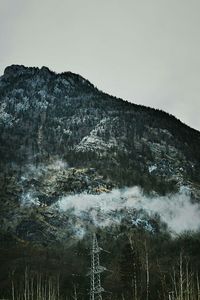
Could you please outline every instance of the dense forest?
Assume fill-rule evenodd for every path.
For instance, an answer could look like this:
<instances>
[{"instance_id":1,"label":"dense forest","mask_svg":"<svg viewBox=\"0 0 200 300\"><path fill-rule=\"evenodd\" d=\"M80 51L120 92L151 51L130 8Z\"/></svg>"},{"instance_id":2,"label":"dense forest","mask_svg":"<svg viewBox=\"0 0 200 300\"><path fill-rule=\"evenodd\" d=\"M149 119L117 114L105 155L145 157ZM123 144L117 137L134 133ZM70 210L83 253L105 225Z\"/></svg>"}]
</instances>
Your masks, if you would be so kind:
<instances>
[{"instance_id":1,"label":"dense forest","mask_svg":"<svg viewBox=\"0 0 200 300\"><path fill-rule=\"evenodd\" d=\"M103 294L103 299L174 299L188 300L199 299L200 295L199 281L200 267L199 261L200 233L194 233L188 232L173 238L166 232L154 234L148 233L142 229L136 230L123 226L110 230L97 230L97 235L100 246L107 251L102 251L100 258L100 263L108 269L101 276L103 286L105 290ZM89 287L90 279L87 275L90 267L90 249L91 235L87 234L82 240L74 241L70 246L66 241L66 245L56 245L52 248L38 246L32 246L27 243L14 243L11 238L1 244L1 297L12 299L33 299L37 300L44 299L89 299Z\"/></svg>"}]
</instances>

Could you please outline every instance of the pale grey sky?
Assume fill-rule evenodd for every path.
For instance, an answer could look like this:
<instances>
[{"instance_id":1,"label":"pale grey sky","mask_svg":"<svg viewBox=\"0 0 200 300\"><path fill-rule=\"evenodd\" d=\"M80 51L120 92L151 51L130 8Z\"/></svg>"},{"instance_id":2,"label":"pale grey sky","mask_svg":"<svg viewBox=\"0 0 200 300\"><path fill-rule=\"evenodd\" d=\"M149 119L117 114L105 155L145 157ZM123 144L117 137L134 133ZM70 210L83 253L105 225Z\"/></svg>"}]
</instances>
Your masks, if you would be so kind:
<instances>
[{"instance_id":1,"label":"pale grey sky","mask_svg":"<svg viewBox=\"0 0 200 300\"><path fill-rule=\"evenodd\" d=\"M11 64L23 64L27 66L41 66L45 65L56 72L71 71L79 74L88 79L99 88L104 91L132 102L162 109L173 114L184 122L200 131L200 16L200 0L194 0L0 0L0 74L2 74L5 67Z\"/></svg>"}]
</instances>

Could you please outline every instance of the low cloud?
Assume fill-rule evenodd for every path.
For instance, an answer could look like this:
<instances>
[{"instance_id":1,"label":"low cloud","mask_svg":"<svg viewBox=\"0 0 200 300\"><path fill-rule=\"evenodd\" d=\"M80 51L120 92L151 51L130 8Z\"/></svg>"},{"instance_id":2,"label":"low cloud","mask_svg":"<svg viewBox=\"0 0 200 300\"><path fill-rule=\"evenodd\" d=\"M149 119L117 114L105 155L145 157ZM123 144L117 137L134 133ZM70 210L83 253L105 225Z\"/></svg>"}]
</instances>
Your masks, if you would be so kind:
<instances>
[{"instance_id":1,"label":"low cloud","mask_svg":"<svg viewBox=\"0 0 200 300\"><path fill-rule=\"evenodd\" d=\"M129 211L140 210L145 211L146 215L151 218L156 215L159 215L162 221L166 223L171 231L178 233L188 230L197 231L200 227L200 207L198 203L191 203L190 190L183 186L180 191L174 195L149 197L145 196L139 187L131 187L133 188L115 189L109 193L103 193L98 195L84 194L79 194L62 197L56 204L57 208L63 211L71 210L76 215L80 217L84 215L86 212L90 211L90 216L95 224L101 226L108 226L115 222L120 222L120 217L117 218L117 212L124 210ZM113 217L108 219L108 215ZM106 219L102 219L104 215Z\"/></svg>"}]
</instances>

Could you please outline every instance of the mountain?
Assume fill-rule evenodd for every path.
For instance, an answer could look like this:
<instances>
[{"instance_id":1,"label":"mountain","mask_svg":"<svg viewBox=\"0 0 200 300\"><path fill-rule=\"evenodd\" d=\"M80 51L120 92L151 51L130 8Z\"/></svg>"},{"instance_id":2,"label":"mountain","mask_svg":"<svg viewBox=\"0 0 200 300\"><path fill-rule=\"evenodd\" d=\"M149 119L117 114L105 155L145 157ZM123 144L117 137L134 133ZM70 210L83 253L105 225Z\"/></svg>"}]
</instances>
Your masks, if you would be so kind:
<instances>
[{"instance_id":1,"label":"mountain","mask_svg":"<svg viewBox=\"0 0 200 300\"><path fill-rule=\"evenodd\" d=\"M0 237L1 241L0 258L2 265L0 285L5 287L5 295L10 295L8 291L9 284L5 277L16 269L19 278L22 268L29 264L34 268L56 270L67 277L73 285L73 268L77 269L81 266L80 284L84 288L85 280L83 276L88 259L82 260L79 256L75 264L74 253L84 253L84 247L88 247L88 234L96 230L101 233L101 242L116 255L110 263L112 268L119 267L127 255L131 257L130 237L136 237L138 248L134 254L139 260L140 245L139 238L145 243L147 239L152 250L152 265L162 247L171 255L176 252L176 258L180 244L187 245L187 238L174 243L165 227L173 222L171 229L178 233L183 229L198 229L200 189L200 133L184 124L173 116L162 111L128 102L109 95L99 90L87 80L79 75L69 72L57 74L45 67L39 68L13 65L6 68L0 79L0 190L1 194L0 211ZM187 251L194 261L199 261L199 237L194 237L192 250ZM107 280L108 287L118 280L110 275ZM116 299L123 299L121 290L115 290ZM64 270L63 259L68 263L68 271ZM121 273L126 277L130 279L123 266ZM168 261L164 259L163 263L167 269ZM141 269L144 264L142 259L139 263ZM155 202L160 209L155 208Z\"/></svg>"},{"instance_id":2,"label":"mountain","mask_svg":"<svg viewBox=\"0 0 200 300\"><path fill-rule=\"evenodd\" d=\"M60 199L68 195L85 193L94 194L108 193L114 189L127 187L140 186L146 194L162 196L179 192L182 187L187 187L194 201L199 201L200 187L200 133L182 123L174 117L162 111L130 103L106 94L99 90L87 80L79 75L69 72L58 74L51 71L46 67L38 68L29 68L18 65L12 65L5 69L4 75L0 77L0 158L1 171L0 175L2 228L25 240L43 240L45 234L47 241L51 240L52 230L56 239L61 236L60 232L67 222L65 216L57 218L61 218L60 225L48 230L55 213L48 210ZM37 210L34 214L28 210L22 213L22 205L36 205ZM27 233L27 227L31 227L31 234ZM38 212L38 206L42 208L42 212Z\"/></svg>"},{"instance_id":3,"label":"mountain","mask_svg":"<svg viewBox=\"0 0 200 300\"><path fill-rule=\"evenodd\" d=\"M118 186L129 186L138 184L148 190L154 189L161 193L167 192L169 184L174 186L175 183L188 182L199 183L200 157L199 147L200 143L200 133L182 123L174 117L162 111L130 103L108 95L98 90L87 80L78 75L68 72L56 74L45 67L40 68L27 68L23 66L13 65L6 68L4 74L0 79L0 149L1 165L5 170L13 169L13 164L22 168L27 164L33 164L46 163L56 158L66 161L70 167L88 167L94 168L103 176L110 179Z\"/></svg>"}]
</instances>

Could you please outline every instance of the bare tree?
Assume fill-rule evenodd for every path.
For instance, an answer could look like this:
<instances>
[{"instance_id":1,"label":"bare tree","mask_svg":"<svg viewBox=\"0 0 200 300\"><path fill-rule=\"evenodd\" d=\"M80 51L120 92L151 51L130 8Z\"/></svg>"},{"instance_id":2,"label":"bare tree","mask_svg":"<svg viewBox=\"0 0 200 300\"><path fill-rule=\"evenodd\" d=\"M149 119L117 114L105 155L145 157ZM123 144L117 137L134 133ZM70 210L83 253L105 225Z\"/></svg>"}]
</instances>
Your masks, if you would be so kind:
<instances>
[{"instance_id":1,"label":"bare tree","mask_svg":"<svg viewBox=\"0 0 200 300\"><path fill-rule=\"evenodd\" d=\"M145 254L146 270L146 300L150 299L149 298L149 284L150 280L149 269L149 256L148 252L147 243L145 239Z\"/></svg>"}]
</instances>

